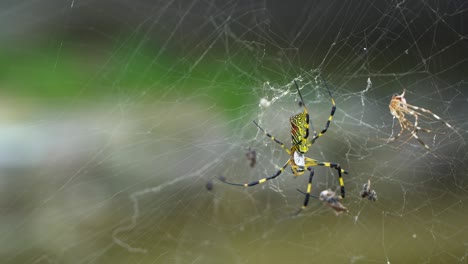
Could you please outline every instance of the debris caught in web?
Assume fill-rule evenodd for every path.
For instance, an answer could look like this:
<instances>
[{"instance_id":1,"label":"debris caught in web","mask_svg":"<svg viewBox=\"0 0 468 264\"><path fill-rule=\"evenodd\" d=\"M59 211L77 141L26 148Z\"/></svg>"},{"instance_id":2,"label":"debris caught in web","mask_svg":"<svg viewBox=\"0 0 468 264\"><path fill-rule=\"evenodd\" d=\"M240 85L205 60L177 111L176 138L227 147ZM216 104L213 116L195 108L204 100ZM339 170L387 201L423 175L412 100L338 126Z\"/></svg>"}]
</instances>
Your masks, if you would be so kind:
<instances>
[{"instance_id":1,"label":"debris caught in web","mask_svg":"<svg viewBox=\"0 0 468 264\"><path fill-rule=\"evenodd\" d=\"M335 210L335 214L338 215L344 212L348 212L348 209L344 206L340 202L342 198L341 196L335 194L335 192L334 192L329 189L325 190L320 193L319 198L323 203L334 210Z\"/></svg>"},{"instance_id":2,"label":"debris caught in web","mask_svg":"<svg viewBox=\"0 0 468 264\"><path fill-rule=\"evenodd\" d=\"M213 182L212 180L208 180L205 185L205 187L208 191L212 191L214 186Z\"/></svg>"},{"instance_id":3,"label":"debris caught in web","mask_svg":"<svg viewBox=\"0 0 468 264\"><path fill-rule=\"evenodd\" d=\"M370 178L367 183L364 184L361 193L360 191L360 195L362 198L366 198L366 196L368 200L376 201L377 199L377 192L376 194L375 190L371 190L371 185Z\"/></svg>"},{"instance_id":4,"label":"debris caught in web","mask_svg":"<svg viewBox=\"0 0 468 264\"><path fill-rule=\"evenodd\" d=\"M256 162L256 150L249 147L247 152L246 153L247 160L249 161L249 166L253 168L255 166Z\"/></svg>"}]
</instances>

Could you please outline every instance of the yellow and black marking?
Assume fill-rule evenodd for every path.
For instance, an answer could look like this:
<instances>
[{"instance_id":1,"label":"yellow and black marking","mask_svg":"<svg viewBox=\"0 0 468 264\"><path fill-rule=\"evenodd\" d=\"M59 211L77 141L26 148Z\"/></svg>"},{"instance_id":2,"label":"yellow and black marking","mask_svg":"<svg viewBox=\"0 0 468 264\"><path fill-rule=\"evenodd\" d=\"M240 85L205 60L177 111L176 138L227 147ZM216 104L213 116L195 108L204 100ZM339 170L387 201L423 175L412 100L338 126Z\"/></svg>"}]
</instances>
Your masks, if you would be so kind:
<instances>
[{"instance_id":1,"label":"yellow and black marking","mask_svg":"<svg viewBox=\"0 0 468 264\"><path fill-rule=\"evenodd\" d=\"M336 110L336 104L331 92L329 89L327 84L325 80L323 79L322 79L326 87L328 92L331 99L332 104L332 108L328 119L324 129L319 133L312 138L311 140L311 144L314 144L317 139L327 132Z\"/></svg>"},{"instance_id":2,"label":"yellow and black marking","mask_svg":"<svg viewBox=\"0 0 468 264\"><path fill-rule=\"evenodd\" d=\"M338 179L340 187L341 195L344 199L345 195L345 192L344 181L342 177L342 174L348 174L347 170L343 170L339 164L328 162L321 162L310 158L306 158L305 163L306 167L310 168L316 166L320 166L329 167L334 169L337 170L338 174Z\"/></svg>"},{"instance_id":3,"label":"yellow and black marking","mask_svg":"<svg viewBox=\"0 0 468 264\"><path fill-rule=\"evenodd\" d=\"M341 197L344 198L345 198L345 191L344 182L342 177L342 173L348 174L348 172L342 169L341 168L339 164L327 162L321 162L317 164L319 165L317 166L323 166L333 168L337 170L338 174L340 187Z\"/></svg>"},{"instance_id":4,"label":"yellow and black marking","mask_svg":"<svg viewBox=\"0 0 468 264\"><path fill-rule=\"evenodd\" d=\"M219 177L218 179L227 184L238 186L247 187L253 186L264 183L277 177L283 172L288 165L291 165L292 172L296 176L302 176L305 172L305 168L310 171L309 179L306 192L299 191L306 195L303 205L301 210L307 207L310 197L318 198L318 197L311 195L312 189L312 182L314 175L314 166L323 166L332 168L337 170L338 172L339 183L341 188L341 196L345 198L345 191L344 182L341 173L348 174L348 172L342 169L338 163L322 162L309 158L303 156L314 142L318 138L325 134L329 127L334 115L336 108L335 102L325 80L322 77L332 102L332 109L329 117L324 129L319 134L314 129L312 140L308 141L309 135L309 129L314 127L310 123L308 111L301 94L297 82L294 80L297 90L301 100L300 104L303 108L302 112L293 116L290 118L292 145L290 149L287 149L283 143L267 132L254 121L253 122L263 133L273 141L280 145L290 156L287 162L274 174L268 177L263 178L259 180L248 183L234 183L228 182L223 178ZM295 158L297 154L300 154L300 165L296 164Z\"/></svg>"},{"instance_id":5,"label":"yellow and black marking","mask_svg":"<svg viewBox=\"0 0 468 264\"><path fill-rule=\"evenodd\" d=\"M252 122L268 137L273 141L280 145L282 149L283 148L288 154L291 154L290 150L285 147L284 143L282 143L282 142L278 140L273 136L269 133L264 130L259 124L254 121Z\"/></svg>"},{"instance_id":6,"label":"yellow and black marking","mask_svg":"<svg viewBox=\"0 0 468 264\"><path fill-rule=\"evenodd\" d=\"M310 198L310 194L312 190L312 182L314 174L314 169L311 167L308 168L308 169L310 172L307 188L306 195L302 208L303 209L305 209L307 206Z\"/></svg>"},{"instance_id":7,"label":"yellow and black marking","mask_svg":"<svg viewBox=\"0 0 468 264\"><path fill-rule=\"evenodd\" d=\"M292 144L298 148L296 149L302 153L306 153L308 151L309 143L307 139L309 135L309 124L307 120L309 119L309 115L305 112L296 115L290 118Z\"/></svg>"},{"instance_id":8,"label":"yellow and black marking","mask_svg":"<svg viewBox=\"0 0 468 264\"><path fill-rule=\"evenodd\" d=\"M308 141L310 124L309 124L310 118L298 85L295 79L294 81L295 85L301 100L301 104L303 108L303 112L295 115L290 118L292 144L294 145L299 152L303 153L307 152L310 145Z\"/></svg>"},{"instance_id":9,"label":"yellow and black marking","mask_svg":"<svg viewBox=\"0 0 468 264\"><path fill-rule=\"evenodd\" d=\"M267 181L275 178L279 176L285 169L289 164L289 159L288 162L287 162L280 168L278 170L274 175L255 181L248 183L242 184L238 183L234 183L228 182L224 179L218 178L218 179L227 184L238 186L249 187L254 186L258 184L261 184Z\"/></svg>"}]
</instances>

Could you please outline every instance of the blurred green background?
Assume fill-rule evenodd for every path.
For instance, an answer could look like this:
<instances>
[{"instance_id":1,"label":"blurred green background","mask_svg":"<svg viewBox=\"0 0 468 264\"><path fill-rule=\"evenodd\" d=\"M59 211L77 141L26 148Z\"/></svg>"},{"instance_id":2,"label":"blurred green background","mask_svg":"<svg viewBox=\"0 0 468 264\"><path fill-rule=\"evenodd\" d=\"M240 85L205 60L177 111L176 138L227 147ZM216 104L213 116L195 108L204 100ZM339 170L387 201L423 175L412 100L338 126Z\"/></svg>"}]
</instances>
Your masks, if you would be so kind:
<instances>
[{"instance_id":1,"label":"blurred green background","mask_svg":"<svg viewBox=\"0 0 468 264\"><path fill-rule=\"evenodd\" d=\"M465 263L468 250L467 173L466 141L468 101L466 76L468 61L467 3L457 1L391 2L375 1L294 1L290 3L263 1L86 1L30 1L0 2L0 263L409 263ZM351 212L338 216L316 199L312 199L307 210L296 217L289 216L301 206L304 196L295 189L305 190L306 177L293 178L288 168L278 179L247 190L222 184L214 178L220 175L234 182L252 181L271 174L289 158L283 151L260 133L251 121L255 120L289 147L289 117L301 110L292 80L298 78L314 126L318 131L326 123L331 106L327 92L318 75L326 79L339 108L328 133L314 145L307 155L320 160L338 162L351 173L345 177L347 196L343 203ZM385 141L399 130L388 110L391 95L407 88L407 102L431 110L457 128L453 131L432 120L423 120L420 125L444 134L420 136L432 148L428 153L416 141L407 136L389 145ZM338 186L335 173L325 168L316 168L313 195ZM377 203L361 199L359 192L369 178L378 194ZM244 155L249 147L257 151L257 165L251 169ZM262 98L271 104L267 107L258 104Z\"/></svg>"}]
</instances>

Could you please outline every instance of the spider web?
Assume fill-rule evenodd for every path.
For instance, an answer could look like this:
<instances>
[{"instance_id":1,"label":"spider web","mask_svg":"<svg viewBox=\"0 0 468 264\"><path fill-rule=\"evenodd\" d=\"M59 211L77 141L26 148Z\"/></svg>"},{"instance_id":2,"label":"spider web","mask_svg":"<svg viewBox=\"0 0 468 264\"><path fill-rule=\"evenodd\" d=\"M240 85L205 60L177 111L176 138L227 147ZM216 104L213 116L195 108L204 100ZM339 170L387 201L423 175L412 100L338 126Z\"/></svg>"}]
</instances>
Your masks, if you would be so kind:
<instances>
[{"instance_id":1,"label":"spider web","mask_svg":"<svg viewBox=\"0 0 468 264\"><path fill-rule=\"evenodd\" d=\"M0 17L4 39L13 39L23 44L14 48L30 57L31 39L41 43L51 37L52 55L44 74L62 74L69 61L92 68L86 74L86 81L65 84L78 87L72 94L47 100L39 95L29 97L13 92L1 93L29 106L17 114L25 116L2 122L0 160L2 171L0 235L2 263L283 263L287 262L360 263L465 263L468 252L467 174L468 86L465 80L468 63L467 3L460 1L300 1L292 4L242 1L140 1L136 3L104 1L97 3L76 0L65 3L56 1L27 1L23 4L5 5L5 11ZM257 121L265 130L290 147L289 117L302 110L293 80L297 80L315 130L320 131L325 125L331 110L331 101L322 79L326 80L336 102L337 110L328 132L313 145L306 156L319 160L339 163L350 173L343 176L347 193L342 202L350 212L337 216L318 199L311 198L308 208L296 216L291 216L303 203L307 182L307 176L294 178L289 168L278 178L251 188L229 186L215 179L222 176L231 182L246 183L271 175L290 158L278 145L265 136L251 121ZM387 108L393 93L401 94L405 88L408 104L429 109L453 126L453 131L437 120L420 118L420 126L437 132L418 135L431 147L429 152L407 133L394 143L388 142L400 129ZM316 167L312 195L317 196L324 190L339 191L337 173L329 168ZM362 186L369 181L379 197L375 202L360 197ZM29 17L31 10L55 10L39 22ZM8 118L20 105L5 99L2 108ZM70 50L84 53L80 63L68 58ZM256 164L252 167L245 156L249 149L256 152ZM3 85L15 88L16 82L6 80ZM49 100L62 102L56 106L48 106ZM14 30L5 28L14 21Z\"/></svg>"}]
</instances>

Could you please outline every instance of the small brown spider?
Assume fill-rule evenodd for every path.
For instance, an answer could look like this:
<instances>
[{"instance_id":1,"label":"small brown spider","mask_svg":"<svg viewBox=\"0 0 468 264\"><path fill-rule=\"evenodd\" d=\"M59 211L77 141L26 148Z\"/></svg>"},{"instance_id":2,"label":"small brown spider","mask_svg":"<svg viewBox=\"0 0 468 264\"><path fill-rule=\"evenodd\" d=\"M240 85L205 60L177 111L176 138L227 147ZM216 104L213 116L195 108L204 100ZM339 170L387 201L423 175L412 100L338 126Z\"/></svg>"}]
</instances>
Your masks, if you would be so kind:
<instances>
[{"instance_id":1,"label":"small brown spider","mask_svg":"<svg viewBox=\"0 0 468 264\"><path fill-rule=\"evenodd\" d=\"M418 118L421 117L431 120L435 119L436 120L441 122L451 129L454 129L450 124L443 120L437 115L426 109L411 105L406 102L405 95L406 90L403 90L403 93L400 95L397 94L393 95L389 106L390 112L394 118L398 119L401 128L399 133L393 138L389 139L389 142L392 142L396 140L400 137L404 130L409 131L414 138L422 145L428 150L430 150L429 146L420 139L417 132L422 131L427 133L440 134L444 133L438 133L428 129L419 127L418 124ZM414 117L414 123L411 122L405 117L410 116Z\"/></svg>"}]
</instances>

